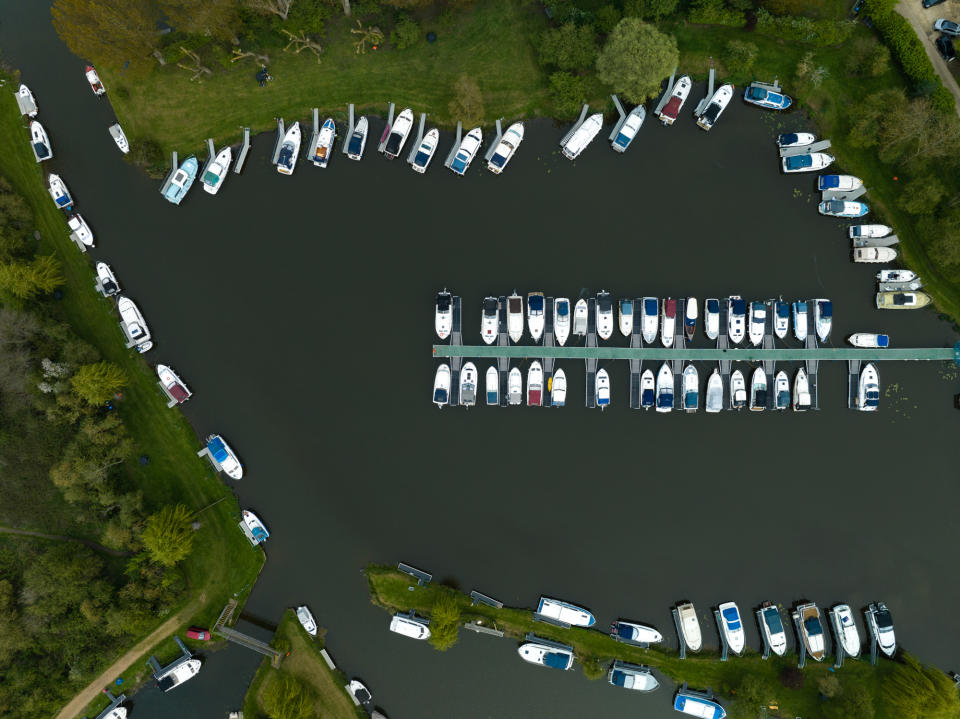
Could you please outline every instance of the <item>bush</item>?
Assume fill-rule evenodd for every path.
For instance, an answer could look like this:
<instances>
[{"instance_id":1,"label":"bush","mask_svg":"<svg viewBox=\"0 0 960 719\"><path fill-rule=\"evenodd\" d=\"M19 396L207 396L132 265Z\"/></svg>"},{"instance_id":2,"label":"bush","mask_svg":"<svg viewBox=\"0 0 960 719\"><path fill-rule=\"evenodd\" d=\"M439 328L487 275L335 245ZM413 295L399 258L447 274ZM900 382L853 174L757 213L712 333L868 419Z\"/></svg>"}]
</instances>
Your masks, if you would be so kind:
<instances>
[{"instance_id":1,"label":"bush","mask_svg":"<svg viewBox=\"0 0 960 719\"><path fill-rule=\"evenodd\" d=\"M391 42L395 44L398 49L405 49L418 43L421 38L421 33L419 25L408 16L404 15L400 17L390 35Z\"/></svg>"},{"instance_id":2,"label":"bush","mask_svg":"<svg viewBox=\"0 0 960 719\"><path fill-rule=\"evenodd\" d=\"M687 17L691 23L733 26L739 27L744 25L747 19L744 12L730 8L721 0L695 0L691 6Z\"/></svg>"},{"instance_id":3,"label":"bush","mask_svg":"<svg viewBox=\"0 0 960 719\"><path fill-rule=\"evenodd\" d=\"M555 72L549 78L549 92L554 114L561 119L571 118L578 114L585 99L585 93L583 79L566 72Z\"/></svg>"},{"instance_id":4,"label":"bush","mask_svg":"<svg viewBox=\"0 0 960 719\"><path fill-rule=\"evenodd\" d=\"M80 367L71 378L71 384L75 394L90 405L98 406L110 399L123 387L127 384L127 379L121 367L109 362L102 361L92 364L87 364Z\"/></svg>"},{"instance_id":5,"label":"bush","mask_svg":"<svg viewBox=\"0 0 960 719\"><path fill-rule=\"evenodd\" d=\"M930 95L930 99L933 106L941 112L948 114L953 113L956 107L956 103L952 94L941 84L933 90Z\"/></svg>"},{"instance_id":6,"label":"bush","mask_svg":"<svg viewBox=\"0 0 960 719\"><path fill-rule=\"evenodd\" d=\"M723 58L723 62L729 73L746 76L750 73L756 60L758 53L758 49L756 45L749 42L737 40L732 40L727 43Z\"/></svg>"},{"instance_id":7,"label":"bush","mask_svg":"<svg viewBox=\"0 0 960 719\"><path fill-rule=\"evenodd\" d=\"M627 0L624 5L624 15L653 20L657 21L664 17L675 13L679 4L679 0Z\"/></svg>"},{"instance_id":8,"label":"bush","mask_svg":"<svg viewBox=\"0 0 960 719\"><path fill-rule=\"evenodd\" d=\"M461 615L460 607L455 596L451 594L441 594L436 601L431 611L431 621L430 625L431 635L429 640L432 646L440 651L444 651L452 647L456 642L458 638Z\"/></svg>"},{"instance_id":9,"label":"bush","mask_svg":"<svg viewBox=\"0 0 960 719\"><path fill-rule=\"evenodd\" d=\"M572 23L567 23L559 28L547 30L541 38L539 50L539 60L542 65L552 65L562 70L581 70L593 66L597 51L597 42L593 27L588 25L578 26Z\"/></svg>"},{"instance_id":10,"label":"bush","mask_svg":"<svg viewBox=\"0 0 960 719\"><path fill-rule=\"evenodd\" d=\"M595 680L600 679L606 676L608 671L608 662L605 662L595 657L581 659L582 670L585 677L590 680Z\"/></svg>"},{"instance_id":11,"label":"bush","mask_svg":"<svg viewBox=\"0 0 960 719\"><path fill-rule=\"evenodd\" d=\"M899 206L907 212L914 215L925 215L932 214L948 191L943 184L936 176L929 175L915 178L906 183L898 199Z\"/></svg>"},{"instance_id":12,"label":"bush","mask_svg":"<svg viewBox=\"0 0 960 719\"><path fill-rule=\"evenodd\" d=\"M469 127L474 126L482 122L485 112L482 93L476 81L466 74L460 74L454 86L454 98L447 106L452 119L459 120Z\"/></svg>"},{"instance_id":13,"label":"bush","mask_svg":"<svg viewBox=\"0 0 960 719\"><path fill-rule=\"evenodd\" d=\"M841 43L848 39L852 33L855 26L855 22L848 20L836 21L827 19L817 20L801 16L777 16L760 7L756 14L757 20L756 31L761 34L777 37L791 42L796 41L808 43L821 47L836 45Z\"/></svg>"},{"instance_id":14,"label":"bush","mask_svg":"<svg viewBox=\"0 0 960 719\"><path fill-rule=\"evenodd\" d=\"M594 12L594 27L598 33L606 35L613 30L622 17L620 10L615 5L604 5Z\"/></svg>"}]
</instances>

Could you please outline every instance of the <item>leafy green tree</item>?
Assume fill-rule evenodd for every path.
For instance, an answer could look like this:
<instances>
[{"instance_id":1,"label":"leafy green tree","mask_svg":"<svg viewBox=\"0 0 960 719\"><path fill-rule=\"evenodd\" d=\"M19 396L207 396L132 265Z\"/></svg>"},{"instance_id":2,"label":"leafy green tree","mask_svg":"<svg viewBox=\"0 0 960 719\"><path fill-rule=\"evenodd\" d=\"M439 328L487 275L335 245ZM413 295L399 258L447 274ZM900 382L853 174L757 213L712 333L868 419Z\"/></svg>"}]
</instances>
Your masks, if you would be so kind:
<instances>
[{"instance_id":1,"label":"leafy green tree","mask_svg":"<svg viewBox=\"0 0 960 719\"><path fill-rule=\"evenodd\" d=\"M240 25L239 5L238 0L160 0L160 8L166 14L169 21L175 28L189 34L198 34L237 44Z\"/></svg>"},{"instance_id":2,"label":"leafy green tree","mask_svg":"<svg viewBox=\"0 0 960 719\"><path fill-rule=\"evenodd\" d=\"M549 91L554 113L561 118L576 117L585 101L585 92L583 78L562 71L551 74L549 81Z\"/></svg>"},{"instance_id":3,"label":"leafy green tree","mask_svg":"<svg viewBox=\"0 0 960 719\"><path fill-rule=\"evenodd\" d=\"M431 620L430 627L431 633L430 642L437 650L444 651L452 647L456 642L458 638L461 615L460 607L455 596L451 593L444 593L438 597L431 611Z\"/></svg>"},{"instance_id":4,"label":"leafy green tree","mask_svg":"<svg viewBox=\"0 0 960 719\"><path fill-rule=\"evenodd\" d=\"M602 81L612 86L615 92L621 93L631 102L638 104L659 92L661 82L678 64L678 51L675 39L658 31L655 27L632 17L625 17L615 28L597 59L597 72Z\"/></svg>"},{"instance_id":5,"label":"leafy green tree","mask_svg":"<svg viewBox=\"0 0 960 719\"><path fill-rule=\"evenodd\" d=\"M111 490L108 479L113 468L125 461L133 451L133 445L119 416L115 412L102 416L87 416L81 420L77 433L61 453L60 460L50 468L50 476L54 484L61 490L69 502L93 502L105 507L113 507L118 501L118 495Z\"/></svg>"},{"instance_id":6,"label":"leafy green tree","mask_svg":"<svg viewBox=\"0 0 960 719\"><path fill-rule=\"evenodd\" d=\"M164 566L172 567L190 554L195 536L192 527L193 513L183 504L168 505L147 518L141 539L152 560Z\"/></svg>"},{"instance_id":7,"label":"leafy green tree","mask_svg":"<svg viewBox=\"0 0 960 719\"><path fill-rule=\"evenodd\" d=\"M263 707L271 719L311 719L318 716L315 711L315 701L306 685L295 676L285 673L280 673L272 676L262 695Z\"/></svg>"},{"instance_id":8,"label":"leafy green tree","mask_svg":"<svg viewBox=\"0 0 960 719\"><path fill-rule=\"evenodd\" d=\"M454 86L454 97L449 104L448 108L452 119L461 121L468 127L480 124L484 116L484 106L482 93L476 81L466 74L460 74Z\"/></svg>"},{"instance_id":9,"label":"leafy green tree","mask_svg":"<svg viewBox=\"0 0 960 719\"><path fill-rule=\"evenodd\" d=\"M679 0L627 0L624 5L624 15L657 21L664 17L672 14L676 11L679 4Z\"/></svg>"},{"instance_id":10,"label":"leafy green tree","mask_svg":"<svg viewBox=\"0 0 960 719\"><path fill-rule=\"evenodd\" d=\"M64 283L59 262L52 256L39 256L29 261L15 261L0 265L0 288L19 300L30 300L42 294L51 292Z\"/></svg>"},{"instance_id":11,"label":"leafy green tree","mask_svg":"<svg viewBox=\"0 0 960 719\"><path fill-rule=\"evenodd\" d=\"M622 17L621 12L616 5L609 4L600 7L594 13L594 27L597 32L605 35L612 31Z\"/></svg>"},{"instance_id":12,"label":"leafy green tree","mask_svg":"<svg viewBox=\"0 0 960 719\"><path fill-rule=\"evenodd\" d=\"M911 214L922 215L933 213L948 190L938 177L931 175L915 178L905 183L898 199L900 207Z\"/></svg>"},{"instance_id":13,"label":"leafy green tree","mask_svg":"<svg viewBox=\"0 0 960 719\"><path fill-rule=\"evenodd\" d=\"M960 696L954 683L945 673L936 668L922 665L911 655L904 653L891 672L887 674L881 686L880 692L886 713L899 719L952 719L960 714Z\"/></svg>"},{"instance_id":14,"label":"leafy green tree","mask_svg":"<svg viewBox=\"0 0 960 719\"><path fill-rule=\"evenodd\" d=\"M395 43L398 49L404 49L416 45L421 40L421 33L419 25L407 15L403 15L397 22L391 34L391 41Z\"/></svg>"},{"instance_id":15,"label":"leafy green tree","mask_svg":"<svg viewBox=\"0 0 960 719\"><path fill-rule=\"evenodd\" d=\"M726 45L725 51L723 57L723 61L726 68L730 73L745 76L749 75L752 70L758 54L758 48L754 43L738 40L730 40Z\"/></svg>"},{"instance_id":16,"label":"leafy green tree","mask_svg":"<svg viewBox=\"0 0 960 719\"><path fill-rule=\"evenodd\" d=\"M539 59L541 64L555 66L562 70L581 70L591 67L594 63L597 52L597 42L593 28L587 24L579 26L573 23L568 23L560 27L549 30L542 36L539 47Z\"/></svg>"},{"instance_id":17,"label":"leafy green tree","mask_svg":"<svg viewBox=\"0 0 960 719\"><path fill-rule=\"evenodd\" d=\"M585 677L590 680L597 680L606 676L608 671L608 662L602 661L595 657L587 657L580 660L581 666Z\"/></svg>"},{"instance_id":18,"label":"leafy green tree","mask_svg":"<svg viewBox=\"0 0 960 719\"><path fill-rule=\"evenodd\" d=\"M123 387L128 383L125 373L119 366L109 362L102 361L96 363L81 366L70 379L73 390L79 397L91 405L98 406L110 399Z\"/></svg>"},{"instance_id":19,"label":"leafy green tree","mask_svg":"<svg viewBox=\"0 0 960 719\"><path fill-rule=\"evenodd\" d=\"M72 52L80 57L94 60L119 70L128 60L133 66L143 61L159 46L160 35L157 23L162 18L158 7L152 0L56 0L51 9L54 27L60 37Z\"/></svg>"}]
</instances>

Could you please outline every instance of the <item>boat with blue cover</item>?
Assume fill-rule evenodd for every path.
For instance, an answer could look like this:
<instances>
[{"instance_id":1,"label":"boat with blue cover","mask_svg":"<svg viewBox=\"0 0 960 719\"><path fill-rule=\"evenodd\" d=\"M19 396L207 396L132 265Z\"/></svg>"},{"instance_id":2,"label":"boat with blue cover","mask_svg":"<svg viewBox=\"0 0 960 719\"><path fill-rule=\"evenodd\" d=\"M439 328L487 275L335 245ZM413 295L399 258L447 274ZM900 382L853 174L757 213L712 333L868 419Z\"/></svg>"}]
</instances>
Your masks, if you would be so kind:
<instances>
[{"instance_id":1,"label":"boat with blue cover","mask_svg":"<svg viewBox=\"0 0 960 719\"><path fill-rule=\"evenodd\" d=\"M795 301L792 305L792 314L794 335L798 341L805 342L808 331L808 306L806 301Z\"/></svg>"},{"instance_id":2,"label":"boat with blue cover","mask_svg":"<svg viewBox=\"0 0 960 719\"><path fill-rule=\"evenodd\" d=\"M530 641L521 645L518 649L521 658L530 663L561 670L568 670L572 667L574 660L572 649L534 641Z\"/></svg>"},{"instance_id":3,"label":"boat with blue cover","mask_svg":"<svg viewBox=\"0 0 960 719\"><path fill-rule=\"evenodd\" d=\"M776 375L774 381L775 410L786 410L790 405L790 383L786 372L780 370Z\"/></svg>"},{"instance_id":4,"label":"boat with blue cover","mask_svg":"<svg viewBox=\"0 0 960 719\"><path fill-rule=\"evenodd\" d=\"M659 327L659 300L655 297L644 297L642 301L641 312L641 331L644 342L648 344L653 344L656 340Z\"/></svg>"},{"instance_id":5,"label":"boat with blue cover","mask_svg":"<svg viewBox=\"0 0 960 719\"><path fill-rule=\"evenodd\" d=\"M638 105L629 113L617 135L612 141L612 147L614 151L621 153L625 152L635 137L645 120L646 112L643 105Z\"/></svg>"},{"instance_id":6,"label":"boat with blue cover","mask_svg":"<svg viewBox=\"0 0 960 719\"><path fill-rule=\"evenodd\" d=\"M642 373L640 385L641 387L641 407L646 410L655 406L656 398L656 383L652 370L648 369Z\"/></svg>"},{"instance_id":7,"label":"boat with blue cover","mask_svg":"<svg viewBox=\"0 0 960 719\"><path fill-rule=\"evenodd\" d=\"M67 187L61 178L57 174L51 173L48 177L48 192L58 208L67 211L71 211L73 206L73 199Z\"/></svg>"},{"instance_id":8,"label":"boat with blue cover","mask_svg":"<svg viewBox=\"0 0 960 719\"><path fill-rule=\"evenodd\" d=\"M789 329L790 314L791 310L789 304L782 300L776 300L774 308L774 332L779 339L784 339L788 333Z\"/></svg>"},{"instance_id":9,"label":"boat with blue cover","mask_svg":"<svg viewBox=\"0 0 960 719\"><path fill-rule=\"evenodd\" d=\"M777 141L778 147L782 149L799 147L809 145L816 141L815 135L808 133L786 133L778 136Z\"/></svg>"},{"instance_id":10,"label":"boat with blue cover","mask_svg":"<svg viewBox=\"0 0 960 719\"><path fill-rule=\"evenodd\" d=\"M885 334L867 333L854 333L846 339L853 347L868 348L889 348L889 336Z\"/></svg>"},{"instance_id":11,"label":"boat with blue cover","mask_svg":"<svg viewBox=\"0 0 960 719\"><path fill-rule=\"evenodd\" d=\"M369 128L368 121L365 116L361 116L357 122L351 135L348 141L347 151L347 155L349 159L357 161L361 160L364 152Z\"/></svg>"},{"instance_id":12,"label":"boat with blue cover","mask_svg":"<svg viewBox=\"0 0 960 719\"><path fill-rule=\"evenodd\" d=\"M718 606L718 610L720 614L722 631L727 644L730 650L738 655L743 653L745 646L745 635L739 610L735 602L726 602Z\"/></svg>"},{"instance_id":13,"label":"boat with blue cover","mask_svg":"<svg viewBox=\"0 0 960 719\"><path fill-rule=\"evenodd\" d=\"M727 330L730 341L734 344L740 344L745 337L747 307L745 301L738 295L733 295L728 300L728 326Z\"/></svg>"},{"instance_id":14,"label":"boat with blue cover","mask_svg":"<svg viewBox=\"0 0 960 719\"><path fill-rule=\"evenodd\" d=\"M751 84L745 90L743 99L747 102L766 109L779 110L784 110L790 107L793 101L789 96L755 84Z\"/></svg>"},{"instance_id":15,"label":"boat with blue cover","mask_svg":"<svg viewBox=\"0 0 960 719\"><path fill-rule=\"evenodd\" d=\"M210 455L220 467L223 472L233 479L238 480L243 477L244 470L235 453L232 449L226 442L220 434L211 435L207 438L206 447Z\"/></svg>"},{"instance_id":16,"label":"boat with blue cover","mask_svg":"<svg viewBox=\"0 0 960 719\"><path fill-rule=\"evenodd\" d=\"M462 140L454 159L450 167L451 171L462 177L468 169L476 155L482 143L482 130L479 126L471 130Z\"/></svg>"},{"instance_id":17,"label":"boat with blue cover","mask_svg":"<svg viewBox=\"0 0 960 719\"><path fill-rule=\"evenodd\" d=\"M449 403L449 395L451 379L451 371L448 364L443 363L437 367L433 389L433 403L441 408Z\"/></svg>"},{"instance_id":18,"label":"boat with blue cover","mask_svg":"<svg viewBox=\"0 0 960 719\"><path fill-rule=\"evenodd\" d=\"M118 296L117 308L121 319L120 327L128 341L128 346L133 346L137 352L142 353L149 351L153 346L149 329L142 314L136 304L129 297Z\"/></svg>"},{"instance_id":19,"label":"boat with blue cover","mask_svg":"<svg viewBox=\"0 0 960 719\"><path fill-rule=\"evenodd\" d=\"M760 346L763 340L766 325L767 307L764 302L754 301L750 303L749 318L749 339L752 345L756 346Z\"/></svg>"},{"instance_id":20,"label":"boat with blue cover","mask_svg":"<svg viewBox=\"0 0 960 719\"><path fill-rule=\"evenodd\" d=\"M643 624L618 620L611 625L610 636L618 641L646 645L658 643L662 642L663 638L662 634L654 628Z\"/></svg>"},{"instance_id":21,"label":"boat with blue cover","mask_svg":"<svg viewBox=\"0 0 960 719\"><path fill-rule=\"evenodd\" d=\"M768 601L763 603L760 610L760 624L767 643L771 650L778 656L784 656L787 645L786 635L779 609L772 603Z\"/></svg>"},{"instance_id":22,"label":"boat with blue cover","mask_svg":"<svg viewBox=\"0 0 960 719\"><path fill-rule=\"evenodd\" d=\"M723 719L727 716L724 708L716 702L703 696L680 689L675 696L673 707L675 711L703 719Z\"/></svg>"},{"instance_id":23,"label":"boat with blue cover","mask_svg":"<svg viewBox=\"0 0 960 719\"><path fill-rule=\"evenodd\" d=\"M554 328L555 340L559 346L564 346L570 334L571 323L570 300L564 297L554 299Z\"/></svg>"},{"instance_id":24,"label":"boat with blue cover","mask_svg":"<svg viewBox=\"0 0 960 719\"><path fill-rule=\"evenodd\" d=\"M629 337L632 331L634 318L633 303L632 299L621 299L619 303L619 326L621 334L625 337Z\"/></svg>"},{"instance_id":25,"label":"boat with blue cover","mask_svg":"<svg viewBox=\"0 0 960 719\"><path fill-rule=\"evenodd\" d=\"M562 369L557 369L554 373L550 381L551 402L551 406L558 407L563 407L565 404L567 385L565 373Z\"/></svg>"},{"instance_id":26,"label":"boat with blue cover","mask_svg":"<svg viewBox=\"0 0 960 719\"><path fill-rule=\"evenodd\" d=\"M261 520L252 512L248 510L243 510L242 514L243 522L250 534L252 544L257 545L267 540L271 535Z\"/></svg>"},{"instance_id":27,"label":"boat with blue cover","mask_svg":"<svg viewBox=\"0 0 960 719\"><path fill-rule=\"evenodd\" d=\"M328 117L324 122L317 136L317 139L310 158L314 165L322 168L326 167L332 154L336 136L336 127L333 119Z\"/></svg>"},{"instance_id":28,"label":"boat with blue cover","mask_svg":"<svg viewBox=\"0 0 960 719\"><path fill-rule=\"evenodd\" d=\"M649 692L658 688L659 683L646 666L628 664L616 660L608 673L608 681L611 685L627 689L645 692Z\"/></svg>"},{"instance_id":29,"label":"boat with blue cover","mask_svg":"<svg viewBox=\"0 0 960 719\"><path fill-rule=\"evenodd\" d=\"M821 342L826 342L830 335L832 328L832 302L828 299L816 299L814 306L814 318L816 333Z\"/></svg>"},{"instance_id":30,"label":"boat with blue cover","mask_svg":"<svg viewBox=\"0 0 960 719\"><path fill-rule=\"evenodd\" d=\"M818 210L821 215L844 218L858 218L866 215L869 211L869 206L865 203L857 201L833 200L830 200L819 203Z\"/></svg>"},{"instance_id":31,"label":"boat with blue cover","mask_svg":"<svg viewBox=\"0 0 960 719\"><path fill-rule=\"evenodd\" d=\"M52 148L49 138L44 128L39 122L34 120L30 123L31 145L37 163L40 163L53 157Z\"/></svg>"},{"instance_id":32,"label":"boat with blue cover","mask_svg":"<svg viewBox=\"0 0 960 719\"><path fill-rule=\"evenodd\" d=\"M661 366L658 373L656 385L656 411L663 413L672 412L674 401L674 377L672 369L666 361Z\"/></svg>"},{"instance_id":33,"label":"boat with blue cover","mask_svg":"<svg viewBox=\"0 0 960 719\"><path fill-rule=\"evenodd\" d=\"M299 154L301 142L301 130L299 122L295 122L286 130L278 156L276 165L278 173L288 175L293 175Z\"/></svg>"},{"instance_id":34,"label":"boat with blue cover","mask_svg":"<svg viewBox=\"0 0 960 719\"><path fill-rule=\"evenodd\" d=\"M861 179L851 175L829 174L818 176L818 191L833 191L844 192L856 190L864 184Z\"/></svg>"},{"instance_id":35,"label":"boat with blue cover","mask_svg":"<svg viewBox=\"0 0 960 719\"><path fill-rule=\"evenodd\" d=\"M527 302L527 321L530 334L534 342L539 342L544 330L545 322L545 300L543 292L537 291L528 293Z\"/></svg>"},{"instance_id":36,"label":"boat with blue cover","mask_svg":"<svg viewBox=\"0 0 960 719\"><path fill-rule=\"evenodd\" d=\"M491 365L486 372L485 378L486 402L488 406L497 406L499 403L499 374L496 367Z\"/></svg>"},{"instance_id":37,"label":"boat with blue cover","mask_svg":"<svg viewBox=\"0 0 960 719\"><path fill-rule=\"evenodd\" d=\"M202 176L202 184L204 191L210 194L217 194L223 183L231 165L232 157L232 150L229 145L220 151L216 156L213 162L208 165Z\"/></svg>"},{"instance_id":38,"label":"boat with blue cover","mask_svg":"<svg viewBox=\"0 0 960 719\"><path fill-rule=\"evenodd\" d=\"M602 410L609 406L611 402L611 388L609 375L605 369L600 369L596 375L596 401L597 405Z\"/></svg>"},{"instance_id":39,"label":"boat with blue cover","mask_svg":"<svg viewBox=\"0 0 960 719\"><path fill-rule=\"evenodd\" d=\"M169 202L176 205L180 204L191 187L197 175L199 168L199 164L195 156L191 155L184 160L174 174L170 181L169 185L163 193L164 198Z\"/></svg>"},{"instance_id":40,"label":"boat with blue cover","mask_svg":"<svg viewBox=\"0 0 960 719\"><path fill-rule=\"evenodd\" d=\"M814 152L805 154L789 156L782 159L782 168L784 173L812 172L824 169L834 162L835 158L828 153Z\"/></svg>"},{"instance_id":41,"label":"boat with blue cover","mask_svg":"<svg viewBox=\"0 0 960 719\"><path fill-rule=\"evenodd\" d=\"M571 626L591 627L597 622L593 615L585 609L576 605L563 601L541 596L536 613L540 615Z\"/></svg>"},{"instance_id":42,"label":"boat with blue cover","mask_svg":"<svg viewBox=\"0 0 960 719\"><path fill-rule=\"evenodd\" d=\"M524 134L524 124L521 122L517 122L510 125L495 148L494 153L487 165L488 169L495 174L501 174L514 155L523 140Z\"/></svg>"},{"instance_id":43,"label":"boat with blue cover","mask_svg":"<svg viewBox=\"0 0 960 719\"><path fill-rule=\"evenodd\" d=\"M688 413L697 412L699 401L699 386L698 373L696 367L692 364L688 364L683 371L682 378L682 409Z\"/></svg>"},{"instance_id":44,"label":"boat with blue cover","mask_svg":"<svg viewBox=\"0 0 960 719\"><path fill-rule=\"evenodd\" d=\"M435 127L426 133L419 146L415 155L412 165L412 169L420 174L424 174L436 152L439 140L439 132Z\"/></svg>"},{"instance_id":45,"label":"boat with blue cover","mask_svg":"<svg viewBox=\"0 0 960 719\"><path fill-rule=\"evenodd\" d=\"M806 603L797 607L797 614L799 615L802 639L809 656L816 661L822 661L825 656L825 640L820 611L815 603Z\"/></svg>"},{"instance_id":46,"label":"boat with blue cover","mask_svg":"<svg viewBox=\"0 0 960 719\"><path fill-rule=\"evenodd\" d=\"M715 340L719 337L719 317L720 309L719 300L714 298L709 298L705 300L704 309L704 330L708 339Z\"/></svg>"}]
</instances>

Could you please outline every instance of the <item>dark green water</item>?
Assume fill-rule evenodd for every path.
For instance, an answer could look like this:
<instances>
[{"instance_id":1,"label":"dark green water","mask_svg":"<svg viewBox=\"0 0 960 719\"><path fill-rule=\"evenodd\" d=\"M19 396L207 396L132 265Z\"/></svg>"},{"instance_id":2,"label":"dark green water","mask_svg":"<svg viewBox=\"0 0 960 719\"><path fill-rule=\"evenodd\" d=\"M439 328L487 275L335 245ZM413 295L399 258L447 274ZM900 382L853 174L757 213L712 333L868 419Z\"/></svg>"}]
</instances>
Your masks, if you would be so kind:
<instances>
[{"instance_id":1,"label":"dark green water","mask_svg":"<svg viewBox=\"0 0 960 719\"><path fill-rule=\"evenodd\" d=\"M527 124L527 139L502 178L476 167L459 180L436 163L424 178L369 151L362 163L348 162L338 151L325 172L302 162L292 178L280 177L266 161L274 139L258 137L242 176L231 175L216 198L195 188L179 209L161 200L158 184L125 165L107 133L112 111L89 92L78 61L57 40L43 5L0 1L0 48L36 94L57 155L50 168L63 174L98 239L92 258L107 260L146 315L157 344L146 360L173 364L196 393L184 410L199 434L221 431L242 456L248 475L235 486L242 505L256 510L272 530L266 567L246 611L275 622L284 608L307 601L328 631L328 647L348 674L362 676L390 717L493 717L670 716L668 687L643 698L570 674L535 669L518 659L513 642L469 635L446 655L387 633L387 615L369 605L362 569L367 562L405 561L513 604L531 606L543 592L591 607L601 626L621 615L655 624L675 643L668 607L679 599L693 599L705 619L707 607L732 598L745 610L761 601L865 604L883 598L894 613L900 644L926 661L951 669L960 620L955 612L939 616L934 605L960 592L954 565L954 508L960 498L954 465L956 371L933 364L881 364L882 411L873 416L847 411L845 366L821 366L821 412L660 416L628 410L627 366L612 366L613 408L603 413L584 409L582 364L563 363L571 386L564 411L513 409L437 410L430 402L433 293L445 285L464 297L465 341L479 342L480 302L484 295L535 290L571 296L607 288L617 296L832 297L835 305L834 343L853 331L887 331L898 346L943 346L957 339L933 312L881 313L873 309L872 267L852 265L842 224L816 215L812 176L780 176L773 141L779 119L734 102L710 135L697 130L687 112L673 129L649 121L625 157L613 154L599 138L575 165L559 157L557 143L564 130L543 121ZM198 679L167 697L148 689L138 697L134 717L214 717L238 707L257 658L233 647L211 655ZM760 647L756 626L747 620L748 643Z\"/></svg>"}]
</instances>

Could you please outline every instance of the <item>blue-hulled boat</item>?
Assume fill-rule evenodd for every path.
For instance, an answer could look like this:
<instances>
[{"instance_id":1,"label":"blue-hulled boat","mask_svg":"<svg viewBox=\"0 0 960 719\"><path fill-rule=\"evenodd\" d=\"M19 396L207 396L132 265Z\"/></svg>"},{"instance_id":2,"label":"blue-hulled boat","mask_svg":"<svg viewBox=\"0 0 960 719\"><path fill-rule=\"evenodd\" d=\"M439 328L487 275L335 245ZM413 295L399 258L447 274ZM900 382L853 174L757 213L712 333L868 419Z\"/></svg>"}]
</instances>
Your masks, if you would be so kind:
<instances>
[{"instance_id":1,"label":"blue-hulled boat","mask_svg":"<svg viewBox=\"0 0 960 719\"><path fill-rule=\"evenodd\" d=\"M766 109L779 110L784 110L788 108L792 105L792 99L787 95L756 85L749 85L744 92L744 100L749 103Z\"/></svg>"},{"instance_id":2,"label":"blue-hulled boat","mask_svg":"<svg viewBox=\"0 0 960 719\"><path fill-rule=\"evenodd\" d=\"M186 158L174 174L169 185L163 194L164 198L168 201L176 205L180 204L191 187L198 173L199 165L196 157L192 155Z\"/></svg>"},{"instance_id":3,"label":"blue-hulled boat","mask_svg":"<svg viewBox=\"0 0 960 719\"><path fill-rule=\"evenodd\" d=\"M699 695L680 689L675 696L673 708L676 711L703 719L724 719L726 713L723 707L716 702Z\"/></svg>"},{"instance_id":4,"label":"blue-hulled boat","mask_svg":"<svg viewBox=\"0 0 960 719\"><path fill-rule=\"evenodd\" d=\"M641 374L641 407L647 410L655 406L656 398L656 394L655 379L652 370L648 369Z\"/></svg>"},{"instance_id":5,"label":"blue-hulled boat","mask_svg":"<svg viewBox=\"0 0 960 719\"><path fill-rule=\"evenodd\" d=\"M819 213L826 216L845 218L858 218L864 216L869 212L869 206L865 203L857 201L829 200L819 203L818 208Z\"/></svg>"}]
</instances>

